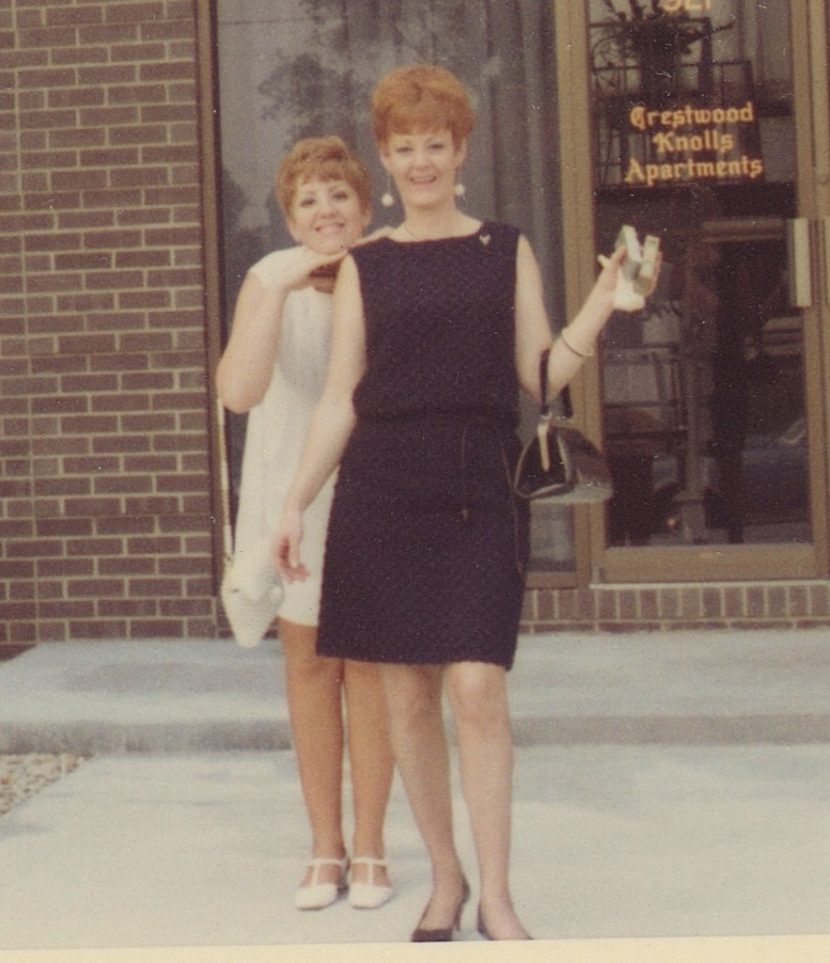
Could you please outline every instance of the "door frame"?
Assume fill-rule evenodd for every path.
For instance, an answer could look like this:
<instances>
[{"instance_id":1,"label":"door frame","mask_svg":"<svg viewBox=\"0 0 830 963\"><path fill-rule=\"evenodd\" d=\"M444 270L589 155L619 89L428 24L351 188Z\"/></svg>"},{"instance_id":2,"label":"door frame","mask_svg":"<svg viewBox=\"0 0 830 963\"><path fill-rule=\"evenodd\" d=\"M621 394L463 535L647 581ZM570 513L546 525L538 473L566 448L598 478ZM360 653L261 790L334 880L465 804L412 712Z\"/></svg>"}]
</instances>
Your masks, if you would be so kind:
<instances>
[{"instance_id":1,"label":"door frame","mask_svg":"<svg viewBox=\"0 0 830 963\"><path fill-rule=\"evenodd\" d=\"M607 547L605 509L599 505L575 510L575 549L577 582L583 586L592 582L682 582L826 577L830 568L827 496L830 471L828 433L830 422L830 336L830 103L828 67L828 14L823 0L790 0L792 43L805 39L808 57L793 58L794 115L797 158L797 217L809 219L811 238L812 307L803 309L805 404L810 441L810 485L812 512L812 543L774 545L774 551L763 545L707 545ZM561 159L563 232L567 238L564 269L567 316L572 318L588 293L596 275L595 205L593 164L584 161L594 157L587 2L560 4L554 3L557 71L560 96L560 142L563 146ZM594 441L602 441L601 369L599 356L588 362L571 387L575 420Z\"/></svg>"}]
</instances>

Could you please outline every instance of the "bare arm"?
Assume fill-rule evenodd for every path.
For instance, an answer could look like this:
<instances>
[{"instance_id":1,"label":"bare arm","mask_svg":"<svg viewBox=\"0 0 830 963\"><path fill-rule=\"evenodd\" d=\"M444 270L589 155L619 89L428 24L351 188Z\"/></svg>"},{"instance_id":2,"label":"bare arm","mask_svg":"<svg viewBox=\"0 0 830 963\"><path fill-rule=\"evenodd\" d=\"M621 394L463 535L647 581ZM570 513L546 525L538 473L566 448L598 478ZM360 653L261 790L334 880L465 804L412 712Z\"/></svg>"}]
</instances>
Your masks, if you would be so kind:
<instances>
[{"instance_id":1,"label":"bare arm","mask_svg":"<svg viewBox=\"0 0 830 963\"><path fill-rule=\"evenodd\" d=\"M542 350L552 347L548 363L548 389L551 397L555 397L577 374L587 358L593 355L596 341L614 310L626 309L619 302L619 266L625 254L621 248L609 258L604 258L602 270L588 296L577 314L551 345L551 332L544 306L541 277L535 257L527 240L521 237L517 255L516 324L516 361L520 384L538 401L539 391L539 361Z\"/></svg>"},{"instance_id":2,"label":"bare arm","mask_svg":"<svg viewBox=\"0 0 830 963\"><path fill-rule=\"evenodd\" d=\"M336 263L343 255L327 256L319 255L305 248L297 248L287 252L280 262L278 274L267 283L251 271L246 275L236 302L230 338L217 368L216 378L217 388L223 403L230 410L239 413L246 412L261 401L271 381L278 351L283 311L289 293L315 283L311 273L327 264Z\"/></svg>"},{"instance_id":3,"label":"bare arm","mask_svg":"<svg viewBox=\"0 0 830 963\"><path fill-rule=\"evenodd\" d=\"M347 258L341 267L334 293L334 315L330 361L325 389L312 417L302 456L283 506L282 515L273 544L274 561L283 576L289 579L304 578L308 574L300 559L300 544L302 537L302 513L316 496L338 464L356 422L352 399L353 393L365 369L365 331L362 302L356 266L351 258Z\"/></svg>"},{"instance_id":4,"label":"bare arm","mask_svg":"<svg viewBox=\"0 0 830 963\"><path fill-rule=\"evenodd\" d=\"M539 364L541 353L551 345L552 334L544 303L542 281L538 263L527 239L523 235L519 240L517 255L517 268L515 302L516 336L516 367L520 385L535 399L539 401Z\"/></svg>"}]
</instances>

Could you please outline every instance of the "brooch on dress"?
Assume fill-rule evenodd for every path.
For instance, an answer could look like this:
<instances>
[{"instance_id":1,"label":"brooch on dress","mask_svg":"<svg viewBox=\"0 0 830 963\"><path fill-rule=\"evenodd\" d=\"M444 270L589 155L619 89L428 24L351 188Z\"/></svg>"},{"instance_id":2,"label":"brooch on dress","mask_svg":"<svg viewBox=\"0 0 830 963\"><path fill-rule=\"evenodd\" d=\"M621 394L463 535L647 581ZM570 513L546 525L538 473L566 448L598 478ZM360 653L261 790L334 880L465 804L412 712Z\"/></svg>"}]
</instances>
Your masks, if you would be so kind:
<instances>
[{"instance_id":1,"label":"brooch on dress","mask_svg":"<svg viewBox=\"0 0 830 963\"><path fill-rule=\"evenodd\" d=\"M491 236L488 232L487 234L479 234L479 240L482 245L486 247L491 242Z\"/></svg>"}]
</instances>

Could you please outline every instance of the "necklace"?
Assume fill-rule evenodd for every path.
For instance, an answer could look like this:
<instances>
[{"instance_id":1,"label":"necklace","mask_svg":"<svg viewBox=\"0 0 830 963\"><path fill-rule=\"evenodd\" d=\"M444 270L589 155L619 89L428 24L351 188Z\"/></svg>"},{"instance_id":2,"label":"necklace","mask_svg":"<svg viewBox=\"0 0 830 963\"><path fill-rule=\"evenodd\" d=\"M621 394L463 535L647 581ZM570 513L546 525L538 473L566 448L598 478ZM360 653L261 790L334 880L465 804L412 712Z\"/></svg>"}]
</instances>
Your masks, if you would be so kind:
<instances>
[{"instance_id":1,"label":"necklace","mask_svg":"<svg viewBox=\"0 0 830 963\"><path fill-rule=\"evenodd\" d=\"M407 221L403 221L400 226L405 233L411 238L416 241L435 240L441 240L460 236L464 236L460 232L460 226L456 225L454 229L451 229L449 233L443 234L439 234L434 237L426 237L415 234L408 225Z\"/></svg>"}]
</instances>

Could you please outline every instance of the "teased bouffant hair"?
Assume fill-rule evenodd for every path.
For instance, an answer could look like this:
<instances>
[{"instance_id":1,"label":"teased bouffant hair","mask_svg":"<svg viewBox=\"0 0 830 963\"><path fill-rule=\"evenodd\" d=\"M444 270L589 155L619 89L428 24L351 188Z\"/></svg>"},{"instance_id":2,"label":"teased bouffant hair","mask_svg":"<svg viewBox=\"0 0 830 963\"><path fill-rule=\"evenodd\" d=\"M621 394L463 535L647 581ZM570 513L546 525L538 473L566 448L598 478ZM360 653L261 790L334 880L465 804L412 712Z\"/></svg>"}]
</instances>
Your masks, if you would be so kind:
<instances>
[{"instance_id":1,"label":"teased bouffant hair","mask_svg":"<svg viewBox=\"0 0 830 963\"><path fill-rule=\"evenodd\" d=\"M299 186L310 179L317 178L324 180L343 180L355 190L363 213L368 212L371 206L371 186L370 175L360 160L351 152L340 138L335 136L305 138L297 142L281 163L276 174L275 186L277 199L285 217L290 220L291 208Z\"/></svg>"},{"instance_id":2,"label":"teased bouffant hair","mask_svg":"<svg viewBox=\"0 0 830 963\"><path fill-rule=\"evenodd\" d=\"M457 148L473 130L475 117L467 90L451 72L439 66L429 65L414 65L393 70L378 83L373 94L372 103L374 135L378 144L383 148L391 134L418 131L436 131L449 129Z\"/></svg>"}]
</instances>

